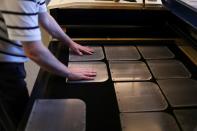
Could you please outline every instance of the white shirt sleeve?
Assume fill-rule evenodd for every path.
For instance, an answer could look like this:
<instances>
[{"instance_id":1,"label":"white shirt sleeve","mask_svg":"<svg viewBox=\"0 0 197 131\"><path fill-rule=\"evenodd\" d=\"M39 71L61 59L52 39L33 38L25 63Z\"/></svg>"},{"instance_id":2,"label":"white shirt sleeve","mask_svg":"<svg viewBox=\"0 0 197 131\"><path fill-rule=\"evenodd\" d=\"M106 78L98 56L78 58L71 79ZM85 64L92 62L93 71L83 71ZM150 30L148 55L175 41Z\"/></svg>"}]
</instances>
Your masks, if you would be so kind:
<instances>
[{"instance_id":1,"label":"white shirt sleeve","mask_svg":"<svg viewBox=\"0 0 197 131\"><path fill-rule=\"evenodd\" d=\"M41 1L37 3L29 0L12 0L12 2L9 1L9 0L5 0L3 1L4 7L3 5L2 13L6 23L9 37L9 39L13 40L24 41L34 41L41 40L41 35L39 26L38 21L38 15L40 12L44 12L47 11L45 1L43 0L39 0Z\"/></svg>"},{"instance_id":2,"label":"white shirt sleeve","mask_svg":"<svg viewBox=\"0 0 197 131\"><path fill-rule=\"evenodd\" d=\"M47 12L46 1L44 0L40 0L39 9L40 14L42 12Z\"/></svg>"}]
</instances>

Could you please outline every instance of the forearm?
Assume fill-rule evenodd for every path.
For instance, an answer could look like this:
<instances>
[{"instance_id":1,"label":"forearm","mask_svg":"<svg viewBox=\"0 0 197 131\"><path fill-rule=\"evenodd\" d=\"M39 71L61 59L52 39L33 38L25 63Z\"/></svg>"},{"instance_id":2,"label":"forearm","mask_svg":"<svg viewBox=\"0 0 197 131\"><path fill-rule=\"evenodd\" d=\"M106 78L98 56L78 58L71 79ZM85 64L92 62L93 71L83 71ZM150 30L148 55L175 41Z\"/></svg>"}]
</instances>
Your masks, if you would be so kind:
<instances>
[{"instance_id":1,"label":"forearm","mask_svg":"<svg viewBox=\"0 0 197 131\"><path fill-rule=\"evenodd\" d=\"M44 69L50 72L64 77L68 77L69 73L70 73L67 67L56 59L46 47L44 46L43 45L41 41L38 41L34 42L24 42L23 45L24 50L27 56L39 65Z\"/></svg>"},{"instance_id":2,"label":"forearm","mask_svg":"<svg viewBox=\"0 0 197 131\"><path fill-rule=\"evenodd\" d=\"M41 25L42 25L44 29L48 31L48 33L52 35L52 36L56 38L64 44L65 44L75 52L76 54L81 55L86 54L91 55L94 51L93 49L86 47L84 47L78 44L73 41L72 40L69 36L64 33L64 32L54 19L55 18L51 18L53 17L49 15L51 14L49 14L45 12L46 13L40 13L39 16L39 21Z\"/></svg>"},{"instance_id":3,"label":"forearm","mask_svg":"<svg viewBox=\"0 0 197 131\"><path fill-rule=\"evenodd\" d=\"M49 15L51 14L45 13L41 14L39 16L39 21L42 27L50 34L55 38L61 41L69 46L73 41L72 42L71 38L67 35L66 34L57 23L52 16Z\"/></svg>"}]
</instances>

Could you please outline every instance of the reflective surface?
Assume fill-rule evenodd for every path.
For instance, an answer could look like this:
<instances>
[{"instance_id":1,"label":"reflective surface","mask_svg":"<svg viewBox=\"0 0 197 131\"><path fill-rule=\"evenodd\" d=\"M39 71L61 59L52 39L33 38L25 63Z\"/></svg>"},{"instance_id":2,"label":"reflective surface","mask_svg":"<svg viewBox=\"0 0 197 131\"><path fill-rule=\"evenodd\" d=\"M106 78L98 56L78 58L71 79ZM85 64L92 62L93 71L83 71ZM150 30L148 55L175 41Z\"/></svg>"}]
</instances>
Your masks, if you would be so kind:
<instances>
[{"instance_id":1,"label":"reflective surface","mask_svg":"<svg viewBox=\"0 0 197 131\"><path fill-rule=\"evenodd\" d=\"M146 80L150 80L152 76L151 75L145 63L144 63L140 61L111 61L109 62L110 70L113 82L114 81L135 81Z\"/></svg>"},{"instance_id":2,"label":"reflective surface","mask_svg":"<svg viewBox=\"0 0 197 131\"><path fill-rule=\"evenodd\" d=\"M135 46L106 46L104 47L107 59L108 60L139 60L141 58L140 55L137 50Z\"/></svg>"},{"instance_id":3,"label":"reflective surface","mask_svg":"<svg viewBox=\"0 0 197 131\"><path fill-rule=\"evenodd\" d=\"M34 105L25 131L85 131L86 107L84 102L78 99L63 99L59 100L55 99L57 100L37 100Z\"/></svg>"},{"instance_id":4,"label":"reflective surface","mask_svg":"<svg viewBox=\"0 0 197 131\"><path fill-rule=\"evenodd\" d=\"M81 55L83 56L78 55L72 51L70 49L69 54L69 61L93 61L105 59L104 58L103 50L101 46L90 46L93 50L94 48L94 53L91 55Z\"/></svg>"},{"instance_id":5,"label":"reflective surface","mask_svg":"<svg viewBox=\"0 0 197 131\"><path fill-rule=\"evenodd\" d=\"M144 58L147 59L165 59L174 58L174 54L165 46L151 46L147 45L149 46L139 46L137 47L141 53Z\"/></svg>"},{"instance_id":6,"label":"reflective surface","mask_svg":"<svg viewBox=\"0 0 197 131\"><path fill-rule=\"evenodd\" d=\"M156 79L161 79L178 78L187 78L191 77L191 75L189 71L187 69L180 61L176 60L148 60L147 62L153 74Z\"/></svg>"},{"instance_id":7,"label":"reflective surface","mask_svg":"<svg viewBox=\"0 0 197 131\"><path fill-rule=\"evenodd\" d=\"M176 110L174 111L175 115L178 120L179 124L180 124L182 129L184 130L182 131L197 131L197 109L187 109L183 110Z\"/></svg>"},{"instance_id":8,"label":"reflective surface","mask_svg":"<svg viewBox=\"0 0 197 131\"><path fill-rule=\"evenodd\" d=\"M150 111L156 111L163 110L167 108L167 103L164 98L160 91L158 86L156 84L149 82L126 82L122 83L116 83L114 84L118 103L120 112L131 112Z\"/></svg>"},{"instance_id":9,"label":"reflective surface","mask_svg":"<svg viewBox=\"0 0 197 131\"><path fill-rule=\"evenodd\" d=\"M154 113L122 113L120 116L122 128L122 131L180 131L175 121L172 116L169 115L165 113L160 113L156 112Z\"/></svg>"},{"instance_id":10,"label":"reflective surface","mask_svg":"<svg viewBox=\"0 0 197 131\"><path fill-rule=\"evenodd\" d=\"M171 105L171 106L176 107L193 106L197 106L197 82L196 80L188 79L172 79L170 80L160 80L158 81L159 85L167 98Z\"/></svg>"},{"instance_id":11,"label":"reflective surface","mask_svg":"<svg viewBox=\"0 0 197 131\"><path fill-rule=\"evenodd\" d=\"M68 67L71 68L86 68L90 70L96 71L97 74L94 80L90 80L76 81L67 81L70 83L82 83L97 82L103 82L108 80L108 74L106 64L103 62L69 62L69 63Z\"/></svg>"}]
</instances>

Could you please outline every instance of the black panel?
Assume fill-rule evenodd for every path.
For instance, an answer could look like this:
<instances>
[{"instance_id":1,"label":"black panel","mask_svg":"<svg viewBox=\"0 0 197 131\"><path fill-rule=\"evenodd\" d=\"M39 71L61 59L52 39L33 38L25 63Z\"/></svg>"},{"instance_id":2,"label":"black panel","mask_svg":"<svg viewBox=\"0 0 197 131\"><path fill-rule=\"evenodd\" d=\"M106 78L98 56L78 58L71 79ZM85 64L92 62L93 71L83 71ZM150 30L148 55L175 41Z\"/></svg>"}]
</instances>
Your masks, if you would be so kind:
<instances>
[{"instance_id":1,"label":"black panel","mask_svg":"<svg viewBox=\"0 0 197 131\"><path fill-rule=\"evenodd\" d=\"M179 1L178 3L178 0L162 0L162 2L170 11L183 20L187 23L191 25L193 28L197 29L197 13L196 9L194 9L187 5L182 2L180 2L180 0Z\"/></svg>"},{"instance_id":2,"label":"black panel","mask_svg":"<svg viewBox=\"0 0 197 131\"><path fill-rule=\"evenodd\" d=\"M146 10L142 9L134 10L123 10L97 9L53 9L55 10L51 10L51 13L55 18L61 26L62 25L94 25L92 24L99 25L147 25L159 25L164 24L169 14L170 13L165 10Z\"/></svg>"}]
</instances>

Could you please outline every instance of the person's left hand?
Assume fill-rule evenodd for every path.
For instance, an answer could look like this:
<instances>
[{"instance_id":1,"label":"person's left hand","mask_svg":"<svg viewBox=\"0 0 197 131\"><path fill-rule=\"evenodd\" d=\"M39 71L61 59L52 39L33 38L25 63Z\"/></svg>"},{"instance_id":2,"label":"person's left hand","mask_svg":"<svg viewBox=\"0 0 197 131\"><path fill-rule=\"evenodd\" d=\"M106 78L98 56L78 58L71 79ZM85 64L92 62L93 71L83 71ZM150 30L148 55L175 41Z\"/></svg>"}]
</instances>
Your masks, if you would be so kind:
<instances>
[{"instance_id":1,"label":"person's left hand","mask_svg":"<svg viewBox=\"0 0 197 131\"><path fill-rule=\"evenodd\" d=\"M73 43L69 45L71 46L69 46L73 52L79 55L84 55L84 54L88 55L92 55L94 52L94 50L92 48L80 45L75 42L71 42Z\"/></svg>"}]
</instances>

